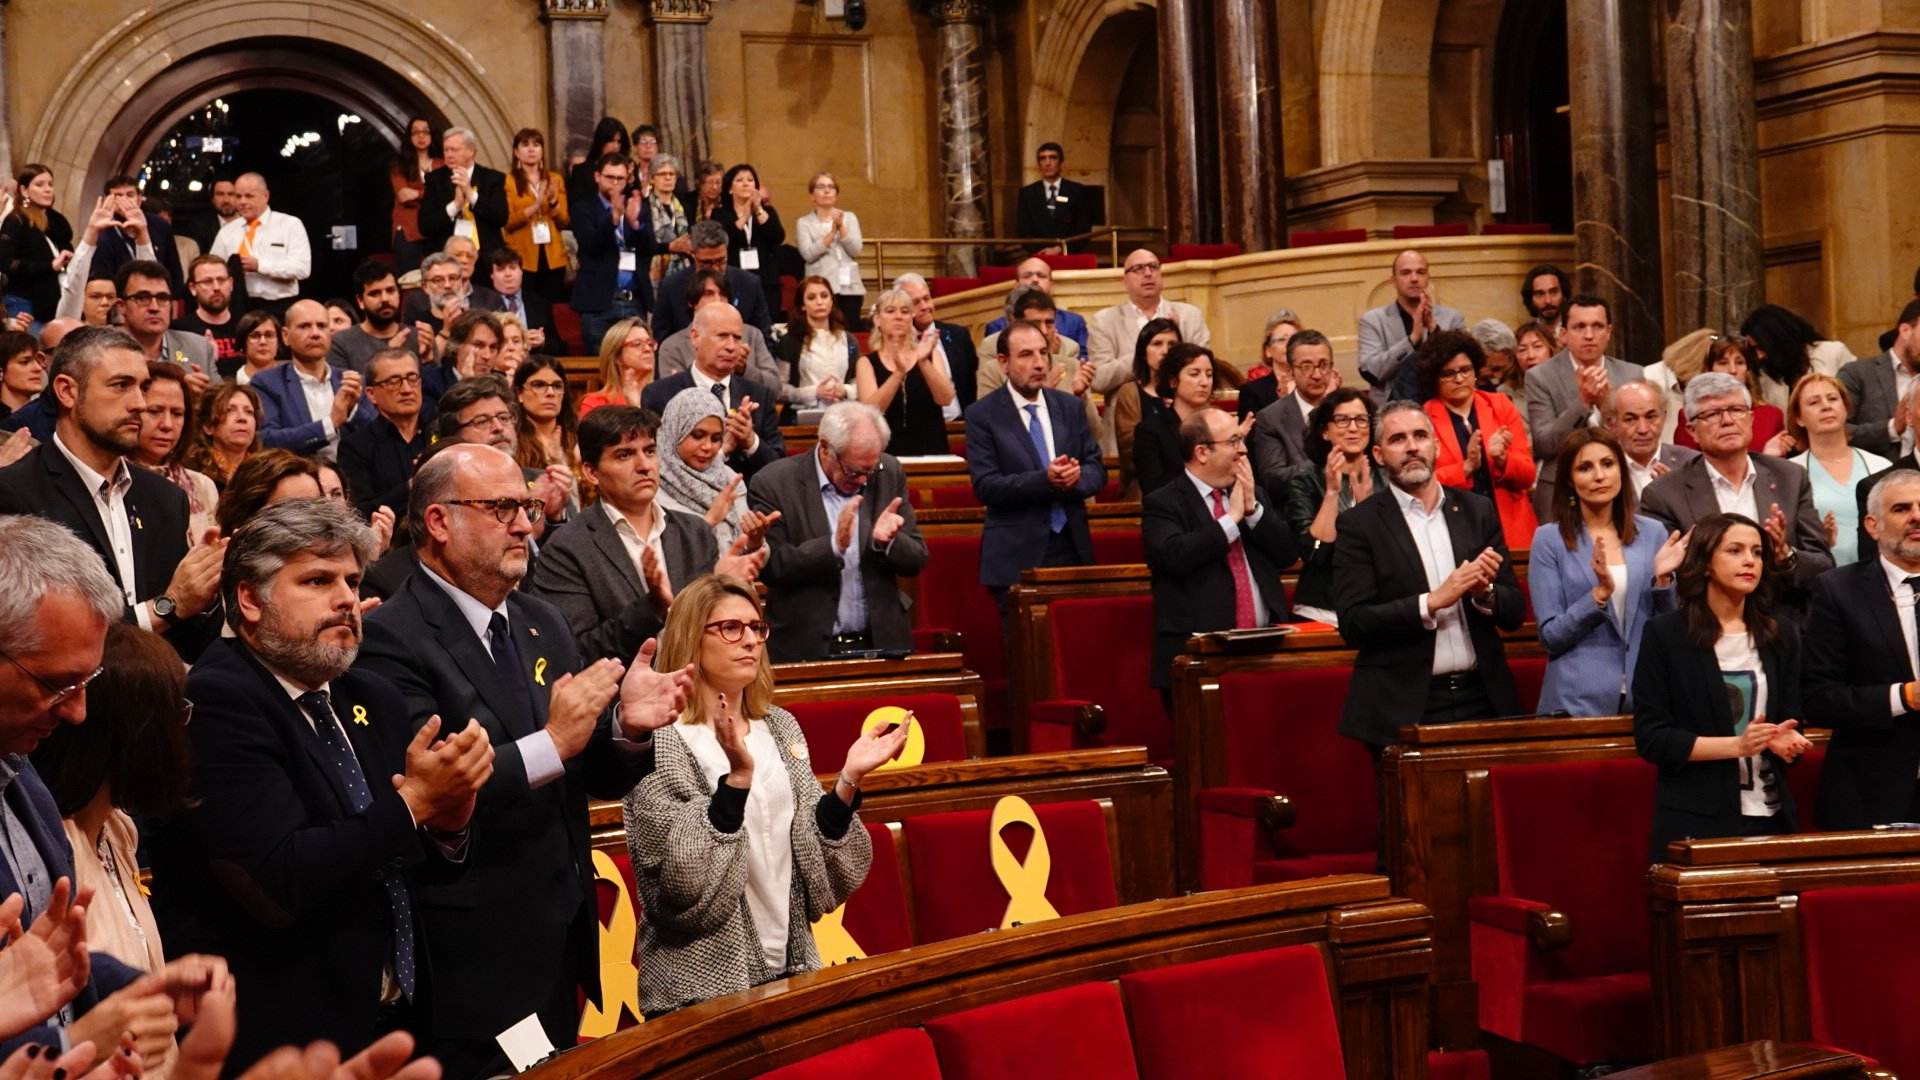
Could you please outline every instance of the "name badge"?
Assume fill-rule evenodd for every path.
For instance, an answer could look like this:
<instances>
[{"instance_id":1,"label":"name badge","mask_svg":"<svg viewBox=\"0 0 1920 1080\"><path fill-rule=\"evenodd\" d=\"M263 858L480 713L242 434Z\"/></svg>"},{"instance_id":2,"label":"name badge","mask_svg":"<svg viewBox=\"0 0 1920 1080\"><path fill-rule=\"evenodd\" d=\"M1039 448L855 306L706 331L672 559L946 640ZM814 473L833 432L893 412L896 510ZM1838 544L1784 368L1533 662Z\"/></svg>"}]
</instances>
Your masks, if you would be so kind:
<instances>
[{"instance_id":1,"label":"name badge","mask_svg":"<svg viewBox=\"0 0 1920 1080\"><path fill-rule=\"evenodd\" d=\"M637 270L637 253L628 250L619 252L618 269L623 272L632 272Z\"/></svg>"},{"instance_id":2,"label":"name badge","mask_svg":"<svg viewBox=\"0 0 1920 1080\"><path fill-rule=\"evenodd\" d=\"M1069 197L1065 195L1056 196L1055 202L1061 204L1065 204L1069 202Z\"/></svg>"},{"instance_id":3,"label":"name badge","mask_svg":"<svg viewBox=\"0 0 1920 1080\"><path fill-rule=\"evenodd\" d=\"M473 221L462 218L455 221L454 235L478 242L477 227Z\"/></svg>"},{"instance_id":4,"label":"name badge","mask_svg":"<svg viewBox=\"0 0 1920 1080\"><path fill-rule=\"evenodd\" d=\"M743 249L740 254L740 268L749 271L758 271L760 267L760 256L758 251L753 249Z\"/></svg>"},{"instance_id":5,"label":"name badge","mask_svg":"<svg viewBox=\"0 0 1920 1080\"><path fill-rule=\"evenodd\" d=\"M854 282L855 270L853 266L842 266L838 272L838 278L839 286L843 289L850 289Z\"/></svg>"},{"instance_id":6,"label":"name badge","mask_svg":"<svg viewBox=\"0 0 1920 1080\"><path fill-rule=\"evenodd\" d=\"M532 231L532 239L534 244L538 246L546 246L551 242L552 234L550 225L545 221L538 221L533 224Z\"/></svg>"}]
</instances>

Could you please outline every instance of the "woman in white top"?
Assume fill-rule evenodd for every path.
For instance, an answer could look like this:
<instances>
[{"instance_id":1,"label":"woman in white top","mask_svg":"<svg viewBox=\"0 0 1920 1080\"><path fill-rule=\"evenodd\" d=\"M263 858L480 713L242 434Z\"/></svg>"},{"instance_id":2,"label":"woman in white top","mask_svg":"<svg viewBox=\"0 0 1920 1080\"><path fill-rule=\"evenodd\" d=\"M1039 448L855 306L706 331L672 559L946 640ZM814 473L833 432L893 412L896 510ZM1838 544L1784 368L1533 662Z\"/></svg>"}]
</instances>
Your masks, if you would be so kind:
<instances>
[{"instance_id":1,"label":"woman in white top","mask_svg":"<svg viewBox=\"0 0 1920 1080\"><path fill-rule=\"evenodd\" d=\"M1836 566L1848 565L1859 559L1859 508L1855 492L1860 479L1892 467L1886 458L1849 445L1847 423L1851 406L1850 395L1835 376L1813 372L1802 377L1792 391L1787 412L1787 431L1794 444L1808 448L1789 460L1804 467L1809 473L1812 501L1823 522Z\"/></svg>"},{"instance_id":2,"label":"woman in white top","mask_svg":"<svg viewBox=\"0 0 1920 1080\"><path fill-rule=\"evenodd\" d=\"M825 279L832 289L844 323L850 327L861 328L861 308L865 293L858 258L863 244L859 222L854 213L837 209L838 185L832 173L820 172L810 180L809 191L814 209L796 220L796 245L804 261L806 275Z\"/></svg>"},{"instance_id":3,"label":"woman in white top","mask_svg":"<svg viewBox=\"0 0 1920 1080\"><path fill-rule=\"evenodd\" d=\"M858 354L855 338L848 330L828 279L812 275L801 281L798 291L800 313L786 335L781 338L776 349L794 389L785 399L799 406L826 406L848 398L854 378L854 362Z\"/></svg>"},{"instance_id":4,"label":"woman in white top","mask_svg":"<svg viewBox=\"0 0 1920 1080\"><path fill-rule=\"evenodd\" d=\"M844 903L865 878L872 859L871 840L856 814L863 778L902 750L912 722L862 735L850 745L831 793L822 792L802 729L788 712L773 705L773 672L765 646L770 629L754 587L739 578L709 575L690 583L674 597L656 661L662 671L692 664L695 688L679 720L654 734L655 769L626 797L623 813L642 915L637 951L642 1011L648 1018L823 965L809 926Z\"/></svg>"}]
</instances>

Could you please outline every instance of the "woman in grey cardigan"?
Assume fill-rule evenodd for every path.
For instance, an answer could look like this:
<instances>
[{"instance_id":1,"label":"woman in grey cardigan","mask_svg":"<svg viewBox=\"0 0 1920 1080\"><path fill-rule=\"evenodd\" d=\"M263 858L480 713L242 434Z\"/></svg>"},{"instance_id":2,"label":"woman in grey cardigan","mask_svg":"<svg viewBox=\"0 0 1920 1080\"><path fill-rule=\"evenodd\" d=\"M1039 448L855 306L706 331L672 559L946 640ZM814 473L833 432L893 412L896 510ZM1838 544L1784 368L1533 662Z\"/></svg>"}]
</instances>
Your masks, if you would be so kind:
<instances>
[{"instance_id":1,"label":"woman in grey cardigan","mask_svg":"<svg viewBox=\"0 0 1920 1080\"><path fill-rule=\"evenodd\" d=\"M831 794L822 794L802 732L791 714L771 705L773 681L765 644L769 628L754 587L738 578L709 575L690 583L674 599L656 662L662 671L693 663L696 673L693 700L677 722L655 733L656 768L625 800L624 815L642 915L637 951L642 1011L650 1017L821 966L810 924L841 905L864 879L872 858L871 841L855 815L864 776L899 753L906 740L906 725L856 739Z\"/></svg>"}]
</instances>

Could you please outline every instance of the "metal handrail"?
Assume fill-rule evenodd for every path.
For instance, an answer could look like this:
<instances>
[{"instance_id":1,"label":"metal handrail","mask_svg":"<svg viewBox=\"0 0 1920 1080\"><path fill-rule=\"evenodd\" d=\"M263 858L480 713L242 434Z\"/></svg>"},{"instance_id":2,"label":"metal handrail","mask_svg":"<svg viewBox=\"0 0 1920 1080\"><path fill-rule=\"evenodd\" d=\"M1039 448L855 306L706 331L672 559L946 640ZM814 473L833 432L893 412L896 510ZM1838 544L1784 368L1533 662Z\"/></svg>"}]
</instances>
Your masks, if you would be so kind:
<instances>
[{"instance_id":1,"label":"metal handrail","mask_svg":"<svg viewBox=\"0 0 1920 1080\"><path fill-rule=\"evenodd\" d=\"M1068 245L1084 242L1093 243L1105 239L1109 244L1111 265L1118 266L1120 261L1120 241L1123 235L1164 238L1166 227L1147 225L1103 225L1069 237L986 237L964 238L942 237L865 237L864 243L873 247L878 283L883 285L890 279L886 271L886 245L909 245L940 248L975 247L990 249L1015 248L1025 252L1033 248L1065 250Z\"/></svg>"}]
</instances>

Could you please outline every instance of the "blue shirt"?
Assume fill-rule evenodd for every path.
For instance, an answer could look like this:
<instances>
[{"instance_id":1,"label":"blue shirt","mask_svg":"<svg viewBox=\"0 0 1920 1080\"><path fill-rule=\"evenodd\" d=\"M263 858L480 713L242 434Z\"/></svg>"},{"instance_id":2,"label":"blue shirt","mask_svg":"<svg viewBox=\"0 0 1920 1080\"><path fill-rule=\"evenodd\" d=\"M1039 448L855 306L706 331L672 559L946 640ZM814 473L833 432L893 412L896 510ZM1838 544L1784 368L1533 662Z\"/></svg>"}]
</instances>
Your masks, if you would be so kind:
<instances>
[{"instance_id":1,"label":"blue shirt","mask_svg":"<svg viewBox=\"0 0 1920 1080\"><path fill-rule=\"evenodd\" d=\"M837 634L862 632L868 628L868 617L864 597L864 585L861 573L861 558L864 545L860 541L857 520L854 534L844 551L836 552L841 562L841 580L833 632ZM836 534L839 517L847 503L857 496L844 494L826 477L816 449L813 458L827 520L830 540Z\"/></svg>"}]
</instances>

